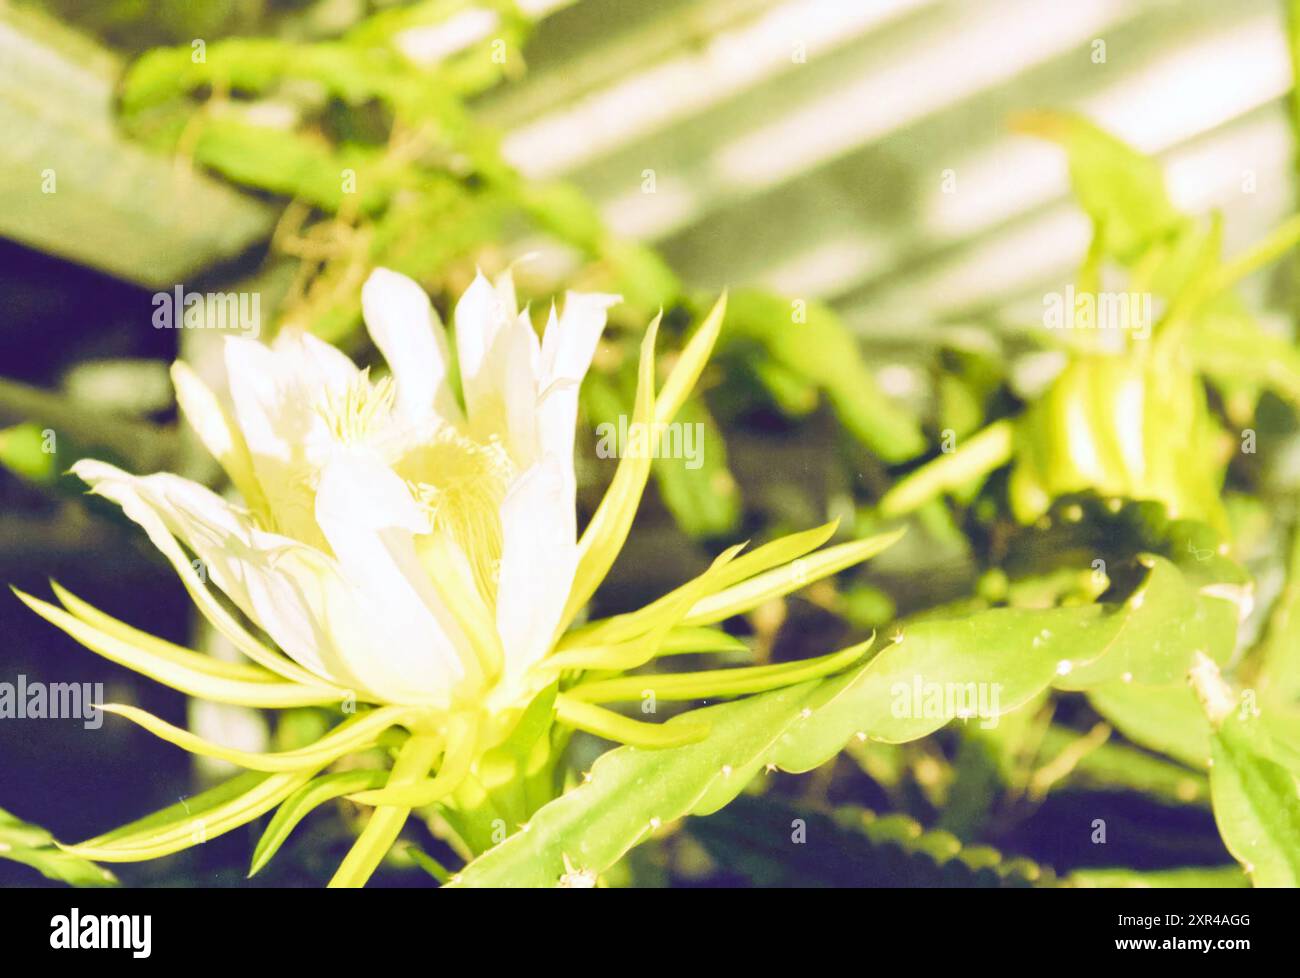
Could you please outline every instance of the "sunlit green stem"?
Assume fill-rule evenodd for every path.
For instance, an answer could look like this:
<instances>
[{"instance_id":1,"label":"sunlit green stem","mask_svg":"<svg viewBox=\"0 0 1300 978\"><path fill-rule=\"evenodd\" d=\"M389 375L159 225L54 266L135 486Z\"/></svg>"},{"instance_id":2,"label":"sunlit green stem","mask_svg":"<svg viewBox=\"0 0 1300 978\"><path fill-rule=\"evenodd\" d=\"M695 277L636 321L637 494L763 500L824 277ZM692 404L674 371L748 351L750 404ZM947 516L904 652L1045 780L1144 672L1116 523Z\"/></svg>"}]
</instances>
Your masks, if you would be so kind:
<instances>
[{"instance_id":1,"label":"sunlit green stem","mask_svg":"<svg viewBox=\"0 0 1300 978\"><path fill-rule=\"evenodd\" d=\"M1159 329L1162 334L1168 334L1167 342L1173 345L1181 344L1183 334L1196 314L1206 303L1258 270L1272 263L1300 242L1300 215L1294 215L1279 225L1265 237L1231 260L1219 265L1205 277L1195 279L1171 305ZM1218 238L1216 233L1212 238L1216 255Z\"/></svg>"},{"instance_id":2,"label":"sunlit green stem","mask_svg":"<svg viewBox=\"0 0 1300 978\"><path fill-rule=\"evenodd\" d=\"M526 812L529 816L556 797L560 786L558 770L560 761L564 756L573 732L571 728L553 726L549 734L539 739L530 758L523 785Z\"/></svg>"},{"instance_id":3,"label":"sunlit green stem","mask_svg":"<svg viewBox=\"0 0 1300 978\"><path fill-rule=\"evenodd\" d=\"M1188 281L1173 298L1161 319L1155 326L1159 349L1175 351L1184 345L1187 330L1197 312L1214 293L1213 280L1222 270L1220 259L1222 236L1222 218L1217 212L1213 217L1210 231L1201 243Z\"/></svg>"},{"instance_id":4,"label":"sunlit green stem","mask_svg":"<svg viewBox=\"0 0 1300 978\"><path fill-rule=\"evenodd\" d=\"M1241 254L1220 266L1207 284L1203 298L1209 298L1235 284L1257 270L1273 262L1300 242L1300 215L1295 215L1285 221L1264 238Z\"/></svg>"},{"instance_id":5,"label":"sunlit green stem","mask_svg":"<svg viewBox=\"0 0 1300 978\"><path fill-rule=\"evenodd\" d=\"M992 424L965 440L954 453L942 455L913 472L890 489L881 500L879 506L880 515L887 518L902 516L913 512L944 493L955 490L991 472L1010 461L1014 445L1014 428L1011 419L1003 419Z\"/></svg>"},{"instance_id":6,"label":"sunlit green stem","mask_svg":"<svg viewBox=\"0 0 1300 978\"><path fill-rule=\"evenodd\" d=\"M330 888L357 888L363 886L377 868L397 838L410 812L410 807L385 805L377 808L329 884ZM421 781L432 766L440 745L440 738L416 733L408 739L401 749L395 762L388 783L393 787Z\"/></svg>"},{"instance_id":7,"label":"sunlit green stem","mask_svg":"<svg viewBox=\"0 0 1300 978\"><path fill-rule=\"evenodd\" d=\"M503 833L517 828L519 823L512 822L508 812L502 811L497 798L489 794L472 775L464 781L443 808L443 816L455 832L457 839L463 848L467 860L490 849L504 838Z\"/></svg>"}]
</instances>

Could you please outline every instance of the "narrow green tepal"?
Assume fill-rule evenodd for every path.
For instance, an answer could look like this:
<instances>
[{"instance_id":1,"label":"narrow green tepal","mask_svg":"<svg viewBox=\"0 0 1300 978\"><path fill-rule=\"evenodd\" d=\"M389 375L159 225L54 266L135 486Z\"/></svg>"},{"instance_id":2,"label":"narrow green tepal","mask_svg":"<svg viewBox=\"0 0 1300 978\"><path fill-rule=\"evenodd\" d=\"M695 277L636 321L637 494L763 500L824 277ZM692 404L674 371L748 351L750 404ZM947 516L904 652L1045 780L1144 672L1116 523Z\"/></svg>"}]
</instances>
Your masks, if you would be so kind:
<instances>
[{"instance_id":1,"label":"narrow green tepal","mask_svg":"<svg viewBox=\"0 0 1300 978\"><path fill-rule=\"evenodd\" d=\"M134 145L114 126L112 99L119 66L111 54L35 11L0 6L0 128L7 136L0 144L0 235L147 287L172 286L269 235L275 218L273 210L207 177Z\"/></svg>"},{"instance_id":2,"label":"narrow green tepal","mask_svg":"<svg viewBox=\"0 0 1300 978\"><path fill-rule=\"evenodd\" d=\"M0 808L0 857L27 865L49 879L64 882L76 887L94 887L115 886L118 881L112 873L90 861L61 850L50 833L44 829L23 821Z\"/></svg>"}]
</instances>

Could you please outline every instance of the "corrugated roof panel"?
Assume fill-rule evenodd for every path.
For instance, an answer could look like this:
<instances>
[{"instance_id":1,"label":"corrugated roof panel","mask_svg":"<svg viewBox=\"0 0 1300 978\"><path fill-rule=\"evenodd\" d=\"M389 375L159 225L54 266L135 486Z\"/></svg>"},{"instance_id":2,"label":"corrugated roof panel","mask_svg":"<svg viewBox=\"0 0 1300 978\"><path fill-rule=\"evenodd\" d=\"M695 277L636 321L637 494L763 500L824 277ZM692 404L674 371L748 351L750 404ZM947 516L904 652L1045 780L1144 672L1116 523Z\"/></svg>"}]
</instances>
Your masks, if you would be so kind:
<instances>
[{"instance_id":1,"label":"corrugated roof panel","mask_svg":"<svg viewBox=\"0 0 1300 978\"><path fill-rule=\"evenodd\" d=\"M597 200L611 225L622 234L655 243L688 282L707 287L756 282L796 295L828 298L863 332L899 338L933 323L1005 306L1011 320L1017 303L1070 273L1087 243L1087 222L1069 200L1065 164L1056 148L1010 132L1006 120L1017 110L1046 107L1077 110L1146 151L1162 154L1175 200L1191 211L1226 206L1229 249L1257 236L1292 206L1291 139L1284 98L1292 82L1281 7L1272 0L1054 3L1026 0L970 3L903 0L866 4L805 0L667 4L650 11L618 0L583 0L542 21L533 73L485 100L484 113L509 129L503 145L526 174L571 178Z\"/></svg>"}]
</instances>

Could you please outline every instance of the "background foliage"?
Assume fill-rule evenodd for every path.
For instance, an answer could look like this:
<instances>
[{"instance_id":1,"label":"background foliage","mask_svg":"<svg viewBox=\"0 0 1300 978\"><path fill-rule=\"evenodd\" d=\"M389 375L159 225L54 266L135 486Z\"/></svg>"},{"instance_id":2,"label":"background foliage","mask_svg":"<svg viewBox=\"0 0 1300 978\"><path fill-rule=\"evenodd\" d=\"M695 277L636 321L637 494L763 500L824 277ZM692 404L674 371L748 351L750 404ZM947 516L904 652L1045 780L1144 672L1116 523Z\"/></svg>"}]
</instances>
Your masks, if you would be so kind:
<instances>
[{"instance_id":1,"label":"background foliage","mask_svg":"<svg viewBox=\"0 0 1300 978\"><path fill-rule=\"evenodd\" d=\"M578 864L611 884L1225 885L1295 885L1300 876L1299 547L1294 529L1300 366L1289 324L1291 221L1255 253L1263 227L1233 217L1256 204L1242 194L1214 207L1185 205L1159 161L1077 114L1043 108L1087 102L1091 22L1053 26L1078 60L1069 71L1031 64L993 93L998 129L1042 141L1065 165L1082 229L1069 280L1079 288L1151 291L1163 316L1150 348L1101 349L1090 336L1041 330L1041 307L987 296L981 283L924 274L982 246L999 267L1027 260L983 240L948 242L918 213L895 214L897 291L878 280L791 294L757 259L810 223L829 237L879 218L886 191L851 212L796 189L939 178L951 146L963 143L959 99L914 127L923 167L882 139L848 161L832 158L778 180L794 201L709 179L687 155L706 140L709 116L663 130L658 153L633 140L567 176L510 156L510 129L582 76L581 39L608 27L616 40L672 54L767 11L767 4L710 4L708 17L666 4L660 20L639 19L627 4L581 3L535 24L511 3L491 3L493 27L440 61L412 57L401 41L461 16L465 2L0 6L0 117L17 136L0 149L0 229L9 272L0 403L5 578L30 591L51 574L97 605L184 642L193 627L178 588L111 513L99 511L62 472L87 453L139 470L168 468L211 480L213 472L179 433L161 365L179 352L202 365L211 337L146 328L152 290L185 287L259 292L267 325L302 324L366 359L357 291L369 268L386 264L421 280L443 312L474 271L541 252L516 270L521 293L541 299L570 286L624 294L584 395L584 432L629 411L641 328L659 306L676 335L704 314L721 284L733 287L719 356L684 418L705 425L704 465L655 464L657 491L596 610L614 613L654 597L738 538L764 539L839 515L845 538L908 523L910 533L866 569L823 582L729 625L761 663L815 656L878 630L871 658L845 674L733 703L703 705L714 731L705 742L653 753L574 739L574 790L462 874L459 883L550 883ZM203 788L212 776L132 728L1 722L3 771L0 880L97 882L98 868L61 857L37 822L64 839L82 839ZM182 723L183 700L84 654L9 600L4 674L133 686L115 695ZM606 191L615 167L633 191L651 161L667 196L673 155L719 216L711 227L734 248L721 262L701 231L627 236ZM900 720L890 708L893 681L908 681L922 663L928 679L1001 683L1003 716L994 728L944 715ZM306 884L324 880L352 838L357 812L341 802L315 813L253 883ZM254 836L239 832L165 860L123 868L128 883L242 883ZM923 11L808 65L827 88L851 66L889 65L887 48L929 24L959 33L948 12ZM431 812L380 880L398 885L424 883L454 861ZM1106 36L1138 39L1230 24L1216 4L1136 11ZM238 714L188 720L288 746L314 735L325 717L305 710L271 731ZM1200 663L1202 697L1225 681L1253 707L1209 716L1185 678ZM1119 389L1137 389L1144 419L1133 463L1131 417L1116 410ZM611 473L595 461L580 472L586 514ZM725 121L761 113L749 92L717 110ZM1135 42L1118 61L1134 73L1158 57ZM1281 7L1269 6L1271 37L1287 44ZM43 169L58 174L57 194L35 193ZM893 332L862 328L896 315Z\"/></svg>"}]
</instances>

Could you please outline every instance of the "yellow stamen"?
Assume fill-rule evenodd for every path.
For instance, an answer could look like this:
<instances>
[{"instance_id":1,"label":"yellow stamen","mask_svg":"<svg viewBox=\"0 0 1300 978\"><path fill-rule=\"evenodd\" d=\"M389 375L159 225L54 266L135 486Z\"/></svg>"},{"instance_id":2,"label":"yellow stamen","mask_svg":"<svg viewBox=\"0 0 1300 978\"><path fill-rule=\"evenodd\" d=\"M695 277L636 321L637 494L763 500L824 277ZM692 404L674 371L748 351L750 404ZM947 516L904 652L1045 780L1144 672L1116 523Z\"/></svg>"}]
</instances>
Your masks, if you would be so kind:
<instances>
[{"instance_id":1,"label":"yellow stamen","mask_svg":"<svg viewBox=\"0 0 1300 978\"><path fill-rule=\"evenodd\" d=\"M362 371L342 392L330 392L318 409L334 436L343 444L357 444L367 439L379 425L391 416L396 390L391 377L385 377L374 383L370 382L368 369Z\"/></svg>"},{"instance_id":2,"label":"yellow stamen","mask_svg":"<svg viewBox=\"0 0 1300 978\"><path fill-rule=\"evenodd\" d=\"M503 538L499 509L516 468L504 446L495 438L483 443L470 438L450 426L440 429L433 440L411 451L396 464L395 470L407 483L416 499L428 513L433 533L444 532L462 549L472 568L475 584L488 608L494 612ZM422 556L433 552L422 547Z\"/></svg>"}]
</instances>

